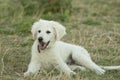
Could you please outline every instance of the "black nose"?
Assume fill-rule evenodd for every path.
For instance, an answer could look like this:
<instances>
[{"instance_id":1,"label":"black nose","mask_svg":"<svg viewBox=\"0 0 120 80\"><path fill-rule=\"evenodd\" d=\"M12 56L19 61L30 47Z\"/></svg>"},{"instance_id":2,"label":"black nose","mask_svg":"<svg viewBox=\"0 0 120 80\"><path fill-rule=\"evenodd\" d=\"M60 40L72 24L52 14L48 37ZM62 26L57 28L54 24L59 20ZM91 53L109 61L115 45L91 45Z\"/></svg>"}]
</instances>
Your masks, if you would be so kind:
<instances>
[{"instance_id":1,"label":"black nose","mask_svg":"<svg viewBox=\"0 0 120 80\"><path fill-rule=\"evenodd\" d=\"M42 42L43 40L42 36L41 38L40 36L38 39L39 42Z\"/></svg>"}]
</instances>

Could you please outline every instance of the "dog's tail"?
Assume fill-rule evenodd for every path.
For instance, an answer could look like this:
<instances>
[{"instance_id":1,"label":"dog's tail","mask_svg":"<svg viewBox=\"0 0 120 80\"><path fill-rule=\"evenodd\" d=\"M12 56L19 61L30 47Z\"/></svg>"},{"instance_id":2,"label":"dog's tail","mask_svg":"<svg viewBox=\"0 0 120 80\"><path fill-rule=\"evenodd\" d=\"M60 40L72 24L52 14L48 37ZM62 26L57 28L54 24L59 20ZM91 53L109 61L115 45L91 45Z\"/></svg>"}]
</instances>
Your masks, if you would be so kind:
<instances>
[{"instance_id":1,"label":"dog's tail","mask_svg":"<svg viewBox=\"0 0 120 80\"><path fill-rule=\"evenodd\" d=\"M106 70L120 70L120 66L99 66L102 68Z\"/></svg>"}]
</instances>

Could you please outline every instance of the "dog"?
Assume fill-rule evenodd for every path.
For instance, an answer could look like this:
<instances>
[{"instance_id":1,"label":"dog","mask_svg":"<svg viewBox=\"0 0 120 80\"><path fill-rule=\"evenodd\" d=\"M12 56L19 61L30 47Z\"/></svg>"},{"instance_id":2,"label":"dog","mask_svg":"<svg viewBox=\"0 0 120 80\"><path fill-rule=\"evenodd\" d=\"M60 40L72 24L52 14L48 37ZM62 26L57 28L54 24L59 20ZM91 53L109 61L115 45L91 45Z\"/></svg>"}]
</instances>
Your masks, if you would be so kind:
<instances>
[{"instance_id":1,"label":"dog","mask_svg":"<svg viewBox=\"0 0 120 80\"><path fill-rule=\"evenodd\" d=\"M59 23L55 21L52 21L40 19L40 20L34 23L31 30L34 40L35 40L32 47L32 54L30 63L28 67L28 69L24 74L24 76L29 76L30 74L34 74L38 73L41 67L42 67L47 70L49 70L55 68L60 71L68 75L74 75L77 73L73 71L77 69L79 69L85 71L86 69L90 69L90 70L95 72L99 75L101 75L105 73L105 70L109 70L120 69L120 66L99 66L94 62L93 61L90 56L87 50L84 48L83 47L71 44L60 41L62 37L66 34L66 30L64 26Z\"/></svg>"}]
</instances>

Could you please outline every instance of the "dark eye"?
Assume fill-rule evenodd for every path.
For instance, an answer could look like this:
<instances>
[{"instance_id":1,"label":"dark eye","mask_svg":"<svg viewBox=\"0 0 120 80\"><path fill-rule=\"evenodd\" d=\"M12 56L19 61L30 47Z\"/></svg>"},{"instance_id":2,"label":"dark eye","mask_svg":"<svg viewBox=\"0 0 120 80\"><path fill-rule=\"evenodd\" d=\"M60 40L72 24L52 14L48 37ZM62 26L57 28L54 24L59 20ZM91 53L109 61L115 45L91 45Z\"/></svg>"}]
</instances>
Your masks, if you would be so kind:
<instances>
[{"instance_id":1,"label":"dark eye","mask_svg":"<svg viewBox=\"0 0 120 80\"><path fill-rule=\"evenodd\" d=\"M48 34L52 33L50 31L46 31L47 35Z\"/></svg>"},{"instance_id":2,"label":"dark eye","mask_svg":"<svg viewBox=\"0 0 120 80\"><path fill-rule=\"evenodd\" d=\"M40 31L42 30L38 30L38 33L42 32Z\"/></svg>"}]
</instances>

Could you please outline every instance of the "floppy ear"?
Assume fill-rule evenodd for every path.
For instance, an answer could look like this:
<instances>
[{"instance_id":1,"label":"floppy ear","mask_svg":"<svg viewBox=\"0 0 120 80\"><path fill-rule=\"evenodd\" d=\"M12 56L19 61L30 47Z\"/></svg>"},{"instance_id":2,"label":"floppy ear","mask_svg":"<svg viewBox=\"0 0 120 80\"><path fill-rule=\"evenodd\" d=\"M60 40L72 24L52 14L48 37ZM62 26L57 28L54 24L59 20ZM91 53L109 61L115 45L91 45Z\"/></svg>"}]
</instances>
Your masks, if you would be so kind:
<instances>
[{"instance_id":1,"label":"floppy ear","mask_svg":"<svg viewBox=\"0 0 120 80\"><path fill-rule=\"evenodd\" d=\"M52 26L55 30L56 36L56 40L60 40L66 33L66 30L64 26L57 22L53 21L51 21Z\"/></svg>"},{"instance_id":2,"label":"floppy ear","mask_svg":"<svg viewBox=\"0 0 120 80\"><path fill-rule=\"evenodd\" d=\"M33 36L33 39L36 39L37 35L36 37L37 33L37 30L39 26L39 21L34 23L33 23L31 31Z\"/></svg>"}]
</instances>

